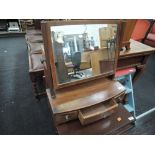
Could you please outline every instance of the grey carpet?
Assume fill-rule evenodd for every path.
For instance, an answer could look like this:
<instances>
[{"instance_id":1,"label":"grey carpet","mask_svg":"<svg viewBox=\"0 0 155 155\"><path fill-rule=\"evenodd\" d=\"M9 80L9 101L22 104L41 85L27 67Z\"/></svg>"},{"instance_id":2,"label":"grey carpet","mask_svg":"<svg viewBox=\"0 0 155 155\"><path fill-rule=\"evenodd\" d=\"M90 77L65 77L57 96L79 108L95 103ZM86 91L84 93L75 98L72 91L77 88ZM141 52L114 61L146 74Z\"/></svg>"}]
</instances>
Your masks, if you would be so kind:
<instances>
[{"instance_id":1,"label":"grey carpet","mask_svg":"<svg viewBox=\"0 0 155 155\"><path fill-rule=\"evenodd\" d=\"M44 98L39 102L35 99L32 90L32 88L28 72L28 60L27 49L24 37L17 37L15 38L12 37L8 38L0 38L0 134L54 134L54 130L52 122L51 115L47 102L47 98Z\"/></svg>"},{"instance_id":2,"label":"grey carpet","mask_svg":"<svg viewBox=\"0 0 155 155\"><path fill-rule=\"evenodd\" d=\"M136 113L137 116L155 107L155 54L152 54L149 58L147 62L147 65L145 70L138 80L137 80L133 86L134 88L134 95L135 99Z\"/></svg>"}]
</instances>

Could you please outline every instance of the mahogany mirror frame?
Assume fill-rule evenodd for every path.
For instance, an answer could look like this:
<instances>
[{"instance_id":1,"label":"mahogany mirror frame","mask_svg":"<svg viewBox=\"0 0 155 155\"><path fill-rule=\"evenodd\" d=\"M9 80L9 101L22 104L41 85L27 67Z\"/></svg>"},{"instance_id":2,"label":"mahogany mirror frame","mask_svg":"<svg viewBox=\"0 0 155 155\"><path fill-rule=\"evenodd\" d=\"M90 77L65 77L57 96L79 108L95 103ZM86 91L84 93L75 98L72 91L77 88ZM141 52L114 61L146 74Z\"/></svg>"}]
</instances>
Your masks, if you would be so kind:
<instances>
[{"instance_id":1,"label":"mahogany mirror frame","mask_svg":"<svg viewBox=\"0 0 155 155\"><path fill-rule=\"evenodd\" d=\"M42 21L41 26L43 38L45 54L46 58L50 58L45 60L46 62L48 73L49 74L45 75L47 80L46 82L48 83L50 89L52 86L52 89L57 90L63 88L69 87L71 86L80 84L91 81L92 80L103 78L111 76L113 79L116 70L119 53L119 51L121 44L121 39L122 34L121 33L122 21L120 20L105 20L101 19L97 20L98 19L89 20L85 20L81 19L83 20L73 20L55 21ZM71 82L64 83L59 85L56 73L56 68L55 64L54 55L51 37L51 26L74 25L80 25L82 24L117 24L117 30L116 43L116 47L114 65L114 71L111 72L113 73L102 74L94 76L84 79Z\"/></svg>"}]
</instances>

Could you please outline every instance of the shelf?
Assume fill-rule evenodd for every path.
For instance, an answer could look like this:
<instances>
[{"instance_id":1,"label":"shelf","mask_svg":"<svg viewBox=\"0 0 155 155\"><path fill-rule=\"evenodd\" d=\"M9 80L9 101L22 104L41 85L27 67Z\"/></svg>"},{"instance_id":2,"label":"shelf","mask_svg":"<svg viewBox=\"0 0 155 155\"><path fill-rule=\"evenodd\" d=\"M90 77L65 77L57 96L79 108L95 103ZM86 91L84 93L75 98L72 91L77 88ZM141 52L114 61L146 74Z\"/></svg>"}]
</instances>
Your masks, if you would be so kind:
<instances>
[{"instance_id":1,"label":"shelf","mask_svg":"<svg viewBox=\"0 0 155 155\"><path fill-rule=\"evenodd\" d=\"M132 78L131 74L127 74L129 75L125 75L114 78L117 79L119 82L120 80L120 83L124 86L126 90L125 89L125 94L127 94L127 98L128 102L125 104L124 105L125 109L129 111L130 113L133 112L135 116L134 100L133 92L132 85Z\"/></svg>"},{"instance_id":2,"label":"shelf","mask_svg":"<svg viewBox=\"0 0 155 155\"><path fill-rule=\"evenodd\" d=\"M116 77L114 78L118 81L123 80L126 78L123 76L119 76L121 77Z\"/></svg>"},{"instance_id":3,"label":"shelf","mask_svg":"<svg viewBox=\"0 0 155 155\"><path fill-rule=\"evenodd\" d=\"M102 119L94 123L88 125L82 126L79 120L71 121L70 122L59 125L56 127L58 132L58 134L63 135L105 135L112 134L114 135L122 133L129 129L127 126L130 125L133 125L129 127L133 127L134 124L131 123L134 122L134 119L130 120L129 118L132 118L131 112L130 114L122 105L119 105L116 109L114 114L104 119ZM121 121L118 121L118 118L122 118ZM127 127L127 130L126 128Z\"/></svg>"}]
</instances>

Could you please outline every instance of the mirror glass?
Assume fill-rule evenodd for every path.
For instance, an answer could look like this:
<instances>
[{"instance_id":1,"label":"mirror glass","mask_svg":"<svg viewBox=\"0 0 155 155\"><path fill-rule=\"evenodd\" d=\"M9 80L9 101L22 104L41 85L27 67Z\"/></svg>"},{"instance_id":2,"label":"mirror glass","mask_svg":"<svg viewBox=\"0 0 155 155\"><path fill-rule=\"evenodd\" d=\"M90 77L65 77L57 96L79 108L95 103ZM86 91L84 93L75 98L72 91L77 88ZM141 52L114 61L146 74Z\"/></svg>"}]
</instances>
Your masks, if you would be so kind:
<instances>
[{"instance_id":1,"label":"mirror glass","mask_svg":"<svg viewBox=\"0 0 155 155\"><path fill-rule=\"evenodd\" d=\"M53 50L55 62L56 72L59 85L64 83L76 81L95 76L102 74L113 74L114 69L116 46L117 24L83 24L79 25L74 25L52 26L50 27L51 33L51 37Z\"/></svg>"}]
</instances>

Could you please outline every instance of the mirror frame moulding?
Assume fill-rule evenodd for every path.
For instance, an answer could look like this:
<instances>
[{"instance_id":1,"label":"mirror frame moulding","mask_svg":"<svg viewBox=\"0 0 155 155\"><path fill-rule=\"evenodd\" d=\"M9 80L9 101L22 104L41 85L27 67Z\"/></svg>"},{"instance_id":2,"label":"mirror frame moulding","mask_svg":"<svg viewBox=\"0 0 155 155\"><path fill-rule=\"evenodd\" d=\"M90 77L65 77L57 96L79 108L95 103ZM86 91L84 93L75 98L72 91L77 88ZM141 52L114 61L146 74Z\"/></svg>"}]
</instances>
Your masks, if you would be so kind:
<instances>
[{"instance_id":1,"label":"mirror frame moulding","mask_svg":"<svg viewBox=\"0 0 155 155\"><path fill-rule=\"evenodd\" d=\"M82 19L83 20L73 20L55 21L42 21L41 26L43 38L44 45L44 49L47 57L48 55L49 59L48 61L47 58L46 58L46 62L48 66L49 65L47 68L49 69L49 74L51 74L48 78L51 78L52 82L49 82L51 80L47 79L50 84L52 88L52 89L57 90L62 88L66 88L71 86L80 84L88 82L94 80L98 79L103 78L114 75L116 70L119 53L121 44L122 36L121 30L122 26L122 20L107 20L101 19L97 20L97 19L90 20L86 20ZM72 25L80 25L82 24L115 24L119 25L117 27L116 45L115 58L114 67L114 71L105 75L104 73L102 76L102 74L94 76L84 79L71 82L64 83L59 85L56 73L56 69L54 59L54 55L52 43L51 36L51 26L55 26Z\"/></svg>"}]
</instances>

